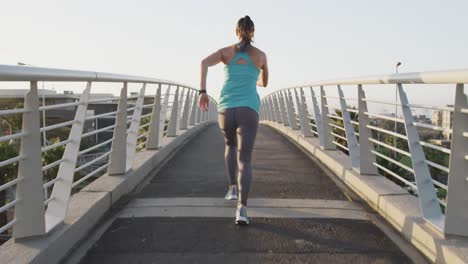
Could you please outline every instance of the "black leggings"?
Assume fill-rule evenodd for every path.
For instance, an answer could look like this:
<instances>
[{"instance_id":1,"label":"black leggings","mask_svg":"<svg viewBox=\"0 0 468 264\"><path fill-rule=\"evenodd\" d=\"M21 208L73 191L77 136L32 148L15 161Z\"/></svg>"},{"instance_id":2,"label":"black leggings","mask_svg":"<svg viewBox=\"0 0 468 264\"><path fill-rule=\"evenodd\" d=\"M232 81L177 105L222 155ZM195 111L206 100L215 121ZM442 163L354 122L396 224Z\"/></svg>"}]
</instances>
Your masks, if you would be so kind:
<instances>
[{"instance_id":1,"label":"black leggings","mask_svg":"<svg viewBox=\"0 0 468 264\"><path fill-rule=\"evenodd\" d=\"M221 110L218 114L218 120L219 126L224 135L225 143L225 159L231 185L237 185L239 192L239 200L242 205L247 205L248 191L249 193L251 178L251 157L258 127L259 119L258 113L250 107L235 107ZM236 177L236 168L238 169L237 178Z\"/></svg>"}]
</instances>

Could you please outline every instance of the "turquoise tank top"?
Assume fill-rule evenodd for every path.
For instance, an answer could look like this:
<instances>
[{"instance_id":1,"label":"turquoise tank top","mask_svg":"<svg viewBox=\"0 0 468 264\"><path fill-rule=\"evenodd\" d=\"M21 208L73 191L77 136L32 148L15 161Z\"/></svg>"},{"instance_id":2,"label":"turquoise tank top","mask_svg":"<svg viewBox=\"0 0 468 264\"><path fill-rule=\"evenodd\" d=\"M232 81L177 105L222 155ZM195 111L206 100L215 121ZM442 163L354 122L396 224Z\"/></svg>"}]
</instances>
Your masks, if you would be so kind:
<instances>
[{"instance_id":1,"label":"turquoise tank top","mask_svg":"<svg viewBox=\"0 0 468 264\"><path fill-rule=\"evenodd\" d=\"M258 112L260 109L260 99L258 94L256 85L260 71L252 62L247 52L238 51L232 60L225 67L225 81L222 89L218 106L218 111L228 108L246 106L251 108ZM243 64L237 63L239 59L244 59L248 64Z\"/></svg>"}]
</instances>

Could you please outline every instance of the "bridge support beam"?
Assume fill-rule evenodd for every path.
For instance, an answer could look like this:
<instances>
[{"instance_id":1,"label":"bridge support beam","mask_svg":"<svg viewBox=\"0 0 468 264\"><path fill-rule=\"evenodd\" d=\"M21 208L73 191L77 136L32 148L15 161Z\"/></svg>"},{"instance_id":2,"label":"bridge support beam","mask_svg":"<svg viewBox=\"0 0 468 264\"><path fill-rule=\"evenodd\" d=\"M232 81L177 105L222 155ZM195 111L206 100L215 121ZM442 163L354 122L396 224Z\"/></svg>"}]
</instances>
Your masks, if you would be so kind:
<instances>
[{"instance_id":1,"label":"bridge support beam","mask_svg":"<svg viewBox=\"0 0 468 264\"><path fill-rule=\"evenodd\" d=\"M84 127L89 97L91 86L91 82L88 82L86 88L82 94L80 99L80 103L78 107L74 118L74 122L70 131L69 138L71 141L66 145L63 156L63 162L60 163L56 178L57 178L57 182L54 184L47 210L45 214L46 226L46 232L48 232L63 221L67 213L74 179L76 165L79 152L83 129Z\"/></svg>"},{"instance_id":2,"label":"bridge support beam","mask_svg":"<svg viewBox=\"0 0 468 264\"><path fill-rule=\"evenodd\" d=\"M285 103L286 98L284 97L282 92L281 91L277 94L279 94L279 104L281 113L281 117L283 125L287 126L291 126L290 125L288 121L286 106L286 101Z\"/></svg>"},{"instance_id":3,"label":"bridge support beam","mask_svg":"<svg viewBox=\"0 0 468 264\"><path fill-rule=\"evenodd\" d=\"M30 82L30 91L25 95L24 104L24 108L28 111L23 113L22 128L24 134L21 138L20 152L19 154L22 158L19 162L18 173L17 177L19 181L16 188L16 199L9 203L15 205L15 220L2 227L1 234L13 224L13 238L19 238L43 235L46 229L44 215L44 196L42 174L41 148L39 103L37 81Z\"/></svg>"},{"instance_id":4,"label":"bridge support beam","mask_svg":"<svg viewBox=\"0 0 468 264\"><path fill-rule=\"evenodd\" d=\"M328 105L325 92L323 88L323 86L320 87L321 109L322 125L323 145L323 149L328 150L334 150L337 148L336 147L333 143L333 141L331 133L332 130L330 125L331 121L329 117L329 112Z\"/></svg>"},{"instance_id":5,"label":"bridge support beam","mask_svg":"<svg viewBox=\"0 0 468 264\"><path fill-rule=\"evenodd\" d=\"M179 98L179 86L177 86L176 91L174 96L173 101L170 118L167 131L167 137L176 137L177 135L178 116Z\"/></svg>"},{"instance_id":6,"label":"bridge support beam","mask_svg":"<svg viewBox=\"0 0 468 264\"><path fill-rule=\"evenodd\" d=\"M162 135L160 127L164 125L160 123L162 123L161 120L163 119L161 115L162 108L161 103L161 84L159 84L156 92L151 118L151 123L149 129L148 136L146 144L146 149L155 149L159 148L159 145L161 141Z\"/></svg>"},{"instance_id":7,"label":"bridge support beam","mask_svg":"<svg viewBox=\"0 0 468 264\"><path fill-rule=\"evenodd\" d=\"M355 132L354 126L351 122L351 118L349 113L347 109L347 104L342 90L339 84L337 87L342 114L343 122L344 127L347 141L347 145L349 150L349 155L353 169L359 171L360 165L360 155L359 146Z\"/></svg>"},{"instance_id":8,"label":"bridge support beam","mask_svg":"<svg viewBox=\"0 0 468 264\"><path fill-rule=\"evenodd\" d=\"M424 218L433 225L443 232L444 228L445 218L442 213L429 169L426 160L425 156L419 137L418 132L414 124L414 120L406 94L401 84L398 84L398 91L402 107L402 111L404 118L406 132L408 140L408 144L411 155L411 159L418 190L418 194L420 206Z\"/></svg>"},{"instance_id":9,"label":"bridge support beam","mask_svg":"<svg viewBox=\"0 0 468 264\"><path fill-rule=\"evenodd\" d=\"M271 122L272 121L276 122L274 108L273 103L270 96L266 100L267 104L268 118Z\"/></svg>"},{"instance_id":10,"label":"bridge support beam","mask_svg":"<svg viewBox=\"0 0 468 264\"><path fill-rule=\"evenodd\" d=\"M319 140L320 145L323 149L324 145L324 137L323 126L323 122L320 110L318 104L317 100L313 87L310 87L310 90L312 102L313 105L315 126L317 131L317 133Z\"/></svg>"},{"instance_id":11,"label":"bridge support beam","mask_svg":"<svg viewBox=\"0 0 468 264\"><path fill-rule=\"evenodd\" d=\"M130 123L130 126L127 132L127 147L126 152L127 150L126 163L126 171L130 171L135 156L136 150L136 146L140 127L141 117L143 106L145 93L146 83L144 83L140 91L138 96Z\"/></svg>"},{"instance_id":12,"label":"bridge support beam","mask_svg":"<svg viewBox=\"0 0 468 264\"><path fill-rule=\"evenodd\" d=\"M468 104L467 97L464 91L464 84L456 84L456 91L453 118L453 125L450 160L448 183L447 202L446 212L445 233L448 234L468 236L468 230L467 226L468 220L468 210L466 209L468 198L468 139L465 134L468 133Z\"/></svg>"},{"instance_id":13,"label":"bridge support beam","mask_svg":"<svg viewBox=\"0 0 468 264\"><path fill-rule=\"evenodd\" d=\"M299 98L296 90L295 89L296 100L298 104L298 108L301 108L297 111L299 112L300 123L302 135L305 137L312 137L312 128L310 122L309 114L306 101L305 96L303 89L304 88L300 88L300 95L299 93L300 99Z\"/></svg>"},{"instance_id":14,"label":"bridge support beam","mask_svg":"<svg viewBox=\"0 0 468 264\"><path fill-rule=\"evenodd\" d=\"M112 143L110 156L109 159L108 175L118 175L125 174L126 170L127 134L127 83L125 82L121 91L116 117Z\"/></svg>"},{"instance_id":15,"label":"bridge support beam","mask_svg":"<svg viewBox=\"0 0 468 264\"><path fill-rule=\"evenodd\" d=\"M371 152L375 149L372 143L369 139L372 137L372 133L368 125L370 125L370 120L368 114L367 103L365 100L365 93L362 87L362 85L358 85L358 105L359 127L359 140L360 162L359 171L361 175L378 175L378 171L374 164L376 161L376 156Z\"/></svg>"},{"instance_id":16,"label":"bridge support beam","mask_svg":"<svg viewBox=\"0 0 468 264\"><path fill-rule=\"evenodd\" d=\"M202 112L200 108L201 107L196 107L196 124L200 123L201 121L201 116ZM198 104L199 98L201 96L198 96L197 104Z\"/></svg>"},{"instance_id":17,"label":"bridge support beam","mask_svg":"<svg viewBox=\"0 0 468 264\"><path fill-rule=\"evenodd\" d=\"M196 90L195 93L193 96L193 101L191 110L190 114L189 123L190 126L194 126L196 121L196 114L198 102L198 96Z\"/></svg>"},{"instance_id":18,"label":"bridge support beam","mask_svg":"<svg viewBox=\"0 0 468 264\"><path fill-rule=\"evenodd\" d=\"M298 130L299 128L297 123L295 111L293 103L291 94L289 90L288 90L284 92L286 105L287 109L288 117L288 122L290 126L293 130Z\"/></svg>"},{"instance_id":19,"label":"bridge support beam","mask_svg":"<svg viewBox=\"0 0 468 264\"><path fill-rule=\"evenodd\" d=\"M189 115L191 90L187 90L186 98L183 110L182 117L180 121L180 129L182 130L186 130L188 126L188 121Z\"/></svg>"},{"instance_id":20,"label":"bridge support beam","mask_svg":"<svg viewBox=\"0 0 468 264\"><path fill-rule=\"evenodd\" d=\"M272 98L274 106L276 118L276 122L281 124L283 123L281 113L279 101L279 98L277 94L276 93L272 95Z\"/></svg>"}]
</instances>

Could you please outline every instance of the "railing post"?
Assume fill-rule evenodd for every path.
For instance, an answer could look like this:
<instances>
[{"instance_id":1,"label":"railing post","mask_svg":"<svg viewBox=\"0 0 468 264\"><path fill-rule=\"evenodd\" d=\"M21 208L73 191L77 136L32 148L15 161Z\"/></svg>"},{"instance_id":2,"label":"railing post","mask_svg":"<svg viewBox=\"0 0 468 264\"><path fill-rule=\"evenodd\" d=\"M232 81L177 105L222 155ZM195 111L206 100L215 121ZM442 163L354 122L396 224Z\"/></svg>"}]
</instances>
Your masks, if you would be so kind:
<instances>
[{"instance_id":1,"label":"railing post","mask_svg":"<svg viewBox=\"0 0 468 264\"><path fill-rule=\"evenodd\" d=\"M324 140L323 123L322 118L319 107L318 106L317 99L314 92L313 87L310 87L311 96L313 107L314 113L315 123L317 130L320 145L323 149L324 145Z\"/></svg>"},{"instance_id":2,"label":"railing post","mask_svg":"<svg viewBox=\"0 0 468 264\"><path fill-rule=\"evenodd\" d=\"M264 116L265 120L270 121L272 121L271 115L270 102L268 98L265 98L262 103L264 104L265 113Z\"/></svg>"},{"instance_id":3,"label":"railing post","mask_svg":"<svg viewBox=\"0 0 468 264\"><path fill-rule=\"evenodd\" d=\"M290 125L293 130L298 130L299 128L297 123L295 111L294 107L291 93L289 89L286 91L285 92L285 96L287 104L288 114L289 120L288 120ZM299 108L298 109L299 111Z\"/></svg>"},{"instance_id":4,"label":"railing post","mask_svg":"<svg viewBox=\"0 0 468 264\"><path fill-rule=\"evenodd\" d=\"M335 150L336 148L332 141L332 137L331 132L332 130L330 124L331 121L329 117L329 112L328 105L325 92L322 86L321 85L320 90L321 106L321 110L323 137L323 148L326 150Z\"/></svg>"},{"instance_id":5,"label":"railing post","mask_svg":"<svg viewBox=\"0 0 468 264\"><path fill-rule=\"evenodd\" d=\"M265 119L269 121L273 121L272 115L272 111L270 102L269 98L265 98L264 100L265 108Z\"/></svg>"},{"instance_id":6,"label":"railing post","mask_svg":"<svg viewBox=\"0 0 468 264\"><path fill-rule=\"evenodd\" d=\"M376 156L371 152L374 148L372 142L368 139L372 137L371 129L366 126L370 125L370 120L367 114L368 110L367 107L367 103L365 100L365 93L362 87L362 85L358 85L358 106L359 128L359 137L360 165L360 175L378 175L377 168L372 164L376 162Z\"/></svg>"},{"instance_id":7,"label":"railing post","mask_svg":"<svg viewBox=\"0 0 468 264\"><path fill-rule=\"evenodd\" d=\"M468 220L468 212L467 208L468 194L468 138L464 137L464 133L468 133L468 104L467 97L464 91L464 84L456 84L456 91L453 118L453 125L450 160L448 183L448 189L446 201L446 208L445 233L457 235L468 236L468 230L467 226Z\"/></svg>"},{"instance_id":8,"label":"railing post","mask_svg":"<svg viewBox=\"0 0 468 264\"><path fill-rule=\"evenodd\" d=\"M401 84L397 84L405 125L406 131L413 169L416 180L420 205L423 216L426 220L441 230L444 230L444 224L445 220L440 207L434 187L428 166L426 162L425 156L419 137L418 132L415 126L413 117L405 91L403 89Z\"/></svg>"},{"instance_id":9,"label":"railing post","mask_svg":"<svg viewBox=\"0 0 468 264\"><path fill-rule=\"evenodd\" d=\"M13 238L20 238L45 234L44 201L44 196L42 174L42 169L41 148L39 103L37 81L30 82L30 91L25 95L24 104L24 108L27 112L23 113L22 126L22 132L25 134L21 137L20 152L20 156L25 157L19 161L18 173L17 177L21 180L17 183L16 192L15 219L16 223L13 227Z\"/></svg>"},{"instance_id":10,"label":"railing post","mask_svg":"<svg viewBox=\"0 0 468 264\"><path fill-rule=\"evenodd\" d=\"M197 96L198 101L197 99L196 115L196 124L199 124L201 122L201 118L202 112L199 106L198 105L199 100L201 95L199 96Z\"/></svg>"},{"instance_id":11,"label":"railing post","mask_svg":"<svg viewBox=\"0 0 468 264\"><path fill-rule=\"evenodd\" d=\"M167 133L167 137L175 137L177 136L178 114L179 88L178 85L174 96L171 112L171 114L168 126Z\"/></svg>"},{"instance_id":12,"label":"railing post","mask_svg":"<svg viewBox=\"0 0 468 264\"><path fill-rule=\"evenodd\" d=\"M132 165L136 151L136 147L138 136L139 131L144 100L146 84L144 82L136 102L135 107L128 132L127 133L127 145L126 170L129 171L132 167Z\"/></svg>"},{"instance_id":13,"label":"railing post","mask_svg":"<svg viewBox=\"0 0 468 264\"><path fill-rule=\"evenodd\" d=\"M194 91L193 98L192 108L191 109L189 121L189 125L193 126L195 125L196 117L197 106L198 100L197 91Z\"/></svg>"},{"instance_id":14,"label":"railing post","mask_svg":"<svg viewBox=\"0 0 468 264\"><path fill-rule=\"evenodd\" d=\"M169 107L170 89L170 84L166 90L166 93L161 108L161 116L160 129L159 146L161 146L164 133L164 129L166 125L167 112Z\"/></svg>"},{"instance_id":15,"label":"railing post","mask_svg":"<svg viewBox=\"0 0 468 264\"><path fill-rule=\"evenodd\" d=\"M205 122L206 121L207 113L208 109L207 111L202 111L202 113L201 122ZM208 107L210 104L210 99L209 102Z\"/></svg>"},{"instance_id":16,"label":"railing post","mask_svg":"<svg viewBox=\"0 0 468 264\"><path fill-rule=\"evenodd\" d=\"M263 106L262 102L260 102L260 107L259 116L259 120L262 121L264 120L264 104Z\"/></svg>"},{"instance_id":17,"label":"railing post","mask_svg":"<svg viewBox=\"0 0 468 264\"><path fill-rule=\"evenodd\" d=\"M180 129L182 130L186 130L188 125L188 121L190 104L190 97L191 93L189 89L187 91L186 98L184 106L181 120L180 125Z\"/></svg>"},{"instance_id":18,"label":"railing post","mask_svg":"<svg viewBox=\"0 0 468 264\"><path fill-rule=\"evenodd\" d=\"M280 105L279 103L281 113L281 117L283 125L285 126L289 126L288 117L287 119L286 104L285 99L282 92L280 90L279 95L279 99Z\"/></svg>"},{"instance_id":19,"label":"railing post","mask_svg":"<svg viewBox=\"0 0 468 264\"><path fill-rule=\"evenodd\" d=\"M305 97L303 90L303 88L299 88L300 92L300 100L296 89L295 92L296 100L298 104L298 111L300 114L301 129L304 137L312 137L312 130L309 118L309 115L306 102Z\"/></svg>"},{"instance_id":20,"label":"railing post","mask_svg":"<svg viewBox=\"0 0 468 264\"><path fill-rule=\"evenodd\" d=\"M162 111L161 102L161 84L159 84L158 87L155 97L151 118L151 123L149 127L148 137L147 140L146 145L146 149L155 149L159 148L160 138L161 132L160 134L161 128L160 130L161 122L161 109Z\"/></svg>"},{"instance_id":21,"label":"railing post","mask_svg":"<svg viewBox=\"0 0 468 264\"><path fill-rule=\"evenodd\" d=\"M178 124L177 126L177 130L180 130L180 125L182 121L183 110L184 104L183 106L184 101L184 97L186 88L185 87L181 87L180 94L179 92L178 110L177 120Z\"/></svg>"},{"instance_id":22,"label":"railing post","mask_svg":"<svg viewBox=\"0 0 468 264\"><path fill-rule=\"evenodd\" d=\"M275 121L274 117L273 116L273 109L271 103L271 98L269 97L265 98L264 100L266 104L266 117L268 121Z\"/></svg>"},{"instance_id":23,"label":"railing post","mask_svg":"<svg viewBox=\"0 0 468 264\"><path fill-rule=\"evenodd\" d=\"M351 122L351 118L349 113L347 109L347 104L344 98L344 94L339 84L337 87L338 89L339 99L342 113L343 123L345 131L347 141L347 145L349 150L349 156L351 160L352 167L359 172L360 164L360 153L359 146L355 132L353 124Z\"/></svg>"},{"instance_id":24,"label":"railing post","mask_svg":"<svg viewBox=\"0 0 468 264\"><path fill-rule=\"evenodd\" d=\"M283 123L280 107L279 98L278 94L277 96L277 91L274 95L273 93L273 99L275 111L276 117L276 122L281 123Z\"/></svg>"},{"instance_id":25,"label":"railing post","mask_svg":"<svg viewBox=\"0 0 468 264\"><path fill-rule=\"evenodd\" d=\"M127 83L125 82L121 91L116 117L110 156L109 159L108 175L118 175L125 174L126 170L127 134Z\"/></svg>"},{"instance_id":26,"label":"railing post","mask_svg":"<svg viewBox=\"0 0 468 264\"><path fill-rule=\"evenodd\" d=\"M46 231L49 231L64 220L67 213L68 206L72 188L76 165L80 147L82 135L85 123L86 114L91 86L91 82L88 82L86 88L83 92L80 99L80 103L75 114L74 122L70 131L69 136L70 142L66 145L63 156L63 162L60 163L57 175L57 182L54 184L50 199L45 216L46 218Z\"/></svg>"}]
</instances>

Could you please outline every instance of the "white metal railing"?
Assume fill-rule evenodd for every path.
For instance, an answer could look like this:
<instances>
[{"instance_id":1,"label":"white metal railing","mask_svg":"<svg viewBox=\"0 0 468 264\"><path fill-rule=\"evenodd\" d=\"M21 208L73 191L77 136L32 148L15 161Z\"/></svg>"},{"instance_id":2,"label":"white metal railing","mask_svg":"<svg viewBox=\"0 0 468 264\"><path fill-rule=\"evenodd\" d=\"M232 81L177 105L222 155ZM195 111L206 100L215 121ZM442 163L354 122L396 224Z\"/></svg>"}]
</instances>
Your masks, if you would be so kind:
<instances>
[{"instance_id":1,"label":"white metal railing","mask_svg":"<svg viewBox=\"0 0 468 264\"><path fill-rule=\"evenodd\" d=\"M464 86L468 81L468 70L453 70L449 71L425 72L371 76L325 81L280 89L263 97L260 115L261 120L276 122L300 131L304 137L318 137L321 147L326 150L333 150L337 148L349 155L353 169L363 175L376 176L383 175L419 197L421 212L426 220L445 233L468 236L468 208L466 203L468 196L468 104ZM453 106L428 106L417 104L410 104L404 88L419 84L431 85L440 84L448 84L455 88ZM448 127L438 124L430 124L415 120L412 112L415 108L433 111L447 111L453 118L452 126ZM370 99L366 98L365 89L374 89L379 86L390 86L398 90L399 102L388 102L380 98ZM368 103L383 106L399 107L402 117L385 115L368 111ZM432 138L421 139L422 129L446 134L450 141L450 146L436 143ZM344 85L348 93L355 92L358 98L345 97L343 91ZM330 92L337 91L337 96L327 95L325 91ZM358 102L353 106L347 104L351 101ZM317 88L320 96L315 95Z\"/></svg>"},{"instance_id":2,"label":"white metal railing","mask_svg":"<svg viewBox=\"0 0 468 264\"><path fill-rule=\"evenodd\" d=\"M0 119L14 116L21 120L14 133L10 135L0 136L0 146L11 151L10 156L0 159L0 197L14 197L0 200L0 234L7 231L17 238L44 235L64 220L67 213L68 204L73 193L103 174L120 175L129 171L137 151L161 148L163 137L177 137L179 130L189 129L203 122L217 120L217 102L211 97L208 111L203 113L198 106L198 94L195 88L176 82L151 78L95 72L16 66L0 65L0 84L15 82L29 82L29 90L21 102L24 106L19 109L7 109L0 104ZM45 105L40 105L38 83L43 81L55 83L72 83L86 86L80 96L70 102ZM120 86L120 96L94 97L90 90L102 83L114 83ZM50 110L71 111L72 120L63 119L52 124L41 122L41 112ZM129 85L139 85L137 95L128 96ZM14 218L8 220L5 213L14 209ZM58 138L53 142L49 142L52 136ZM102 104L108 104L103 109Z\"/></svg>"}]
</instances>

